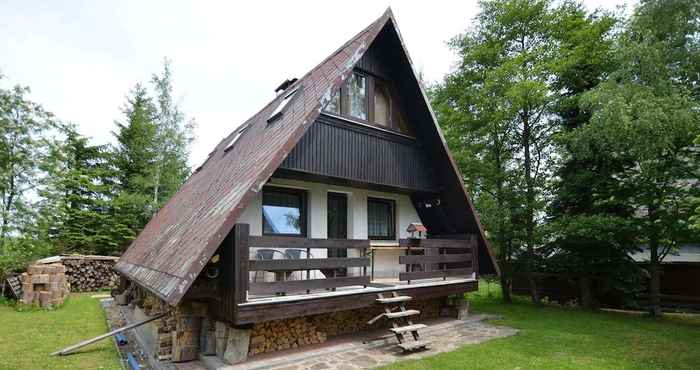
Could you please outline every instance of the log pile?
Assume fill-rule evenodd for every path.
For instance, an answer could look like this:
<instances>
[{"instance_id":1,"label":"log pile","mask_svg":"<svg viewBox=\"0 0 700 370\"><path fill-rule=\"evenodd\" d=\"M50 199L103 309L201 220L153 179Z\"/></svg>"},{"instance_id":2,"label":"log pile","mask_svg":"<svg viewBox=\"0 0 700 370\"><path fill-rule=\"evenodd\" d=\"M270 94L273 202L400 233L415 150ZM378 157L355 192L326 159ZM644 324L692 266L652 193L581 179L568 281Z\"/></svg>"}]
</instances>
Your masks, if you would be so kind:
<instances>
[{"instance_id":1,"label":"log pile","mask_svg":"<svg viewBox=\"0 0 700 370\"><path fill-rule=\"evenodd\" d=\"M141 307L146 315L153 316L163 313L167 313L166 316L158 320L154 321L153 326L155 331L156 341L154 350L155 356L160 360L168 360L172 359L173 345L173 334L176 327L176 321L175 312L173 308L165 302L149 292L139 289L139 293L145 297L140 301Z\"/></svg>"},{"instance_id":2,"label":"log pile","mask_svg":"<svg viewBox=\"0 0 700 370\"><path fill-rule=\"evenodd\" d=\"M30 305L36 305L44 308L61 305L70 292L69 285L65 273L65 267L59 263L52 264L32 265L28 267L27 271L21 275L22 287L22 295L21 302Z\"/></svg>"},{"instance_id":3,"label":"log pile","mask_svg":"<svg viewBox=\"0 0 700 370\"><path fill-rule=\"evenodd\" d=\"M62 261L66 269L66 275L71 286L71 291L76 292L96 291L102 289L115 288L118 284L119 280L119 276L112 268L118 260L118 257L98 256L63 256Z\"/></svg>"},{"instance_id":4,"label":"log pile","mask_svg":"<svg viewBox=\"0 0 700 370\"><path fill-rule=\"evenodd\" d=\"M322 343L326 341L327 337L326 333L321 331L307 318L301 317L281 320L277 320L259 323L255 325L251 334L249 349L249 355L300 347L304 345Z\"/></svg>"},{"instance_id":5,"label":"log pile","mask_svg":"<svg viewBox=\"0 0 700 370\"><path fill-rule=\"evenodd\" d=\"M49 257L38 261L35 264L39 265L59 263L65 266L65 271L66 277L71 287L71 292L87 292L113 288L117 286L119 281L119 275L112 269L119 257L86 255L65 255L60 256Z\"/></svg>"},{"instance_id":6,"label":"log pile","mask_svg":"<svg viewBox=\"0 0 700 370\"><path fill-rule=\"evenodd\" d=\"M249 355L253 355L303 346L311 344L324 343L327 339L340 335L354 333L364 330L380 328L389 324L386 320L369 327L366 322L384 310L380 305L372 307L355 310L344 311L301 317L256 323L252 330L249 348ZM415 320L419 322L426 319L438 317L441 304L439 299L419 300L408 303L409 309L416 309L422 312Z\"/></svg>"}]
</instances>

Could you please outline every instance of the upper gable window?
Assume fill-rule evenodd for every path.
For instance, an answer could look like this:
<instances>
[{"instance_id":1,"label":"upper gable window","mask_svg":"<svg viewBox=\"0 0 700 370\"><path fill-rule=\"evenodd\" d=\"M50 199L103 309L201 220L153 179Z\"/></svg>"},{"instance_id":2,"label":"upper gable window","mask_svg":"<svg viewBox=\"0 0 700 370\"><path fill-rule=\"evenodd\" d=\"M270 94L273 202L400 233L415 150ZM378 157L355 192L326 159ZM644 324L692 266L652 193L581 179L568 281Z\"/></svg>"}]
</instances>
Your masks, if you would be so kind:
<instances>
[{"instance_id":1,"label":"upper gable window","mask_svg":"<svg viewBox=\"0 0 700 370\"><path fill-rule=\"evenodd\" d=\"M389 82L373 75L354 71L345 81L338 91L333 95L324 108L324 112L346 117L365 123L409 135L413 134L403 119L398 108L397 99L394 98L394 90Z\"/></svg>"},{"instance_id":2,"label":"upper gable window","mask_svg":"<svg viewBox=\"0 0 700 370\"><path fill-rule=\"evenodd\" d=\"M366 120L368 115L367 113L368 109L367 105L367 88L366 77L358 73L353 73L346 82L346 96L348 109L347 113L350 117Z\"/></svg>"},{"instance_id":3,"label":"upper gable window","mask_svg":"<svg viewBox=\"0 0 700 370\"><path fill-rule=\"evenodd\" d=\"M383 81L375 80L374 109L374 122L379 125L387 127L391 127L391 96L387 85Z\"/></svg>"}]
</instances>

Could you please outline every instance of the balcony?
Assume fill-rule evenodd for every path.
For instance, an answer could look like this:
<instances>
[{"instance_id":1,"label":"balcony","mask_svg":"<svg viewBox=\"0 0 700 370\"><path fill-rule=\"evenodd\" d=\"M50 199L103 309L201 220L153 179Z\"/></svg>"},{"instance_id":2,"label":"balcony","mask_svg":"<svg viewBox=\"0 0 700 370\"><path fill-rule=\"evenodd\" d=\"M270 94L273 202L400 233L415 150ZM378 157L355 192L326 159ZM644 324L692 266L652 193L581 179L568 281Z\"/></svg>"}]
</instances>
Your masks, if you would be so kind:
<instances>
[{"instance_id":1,"label":"balcony","mask_svg":"<svg viewBox=\"0 0 700 370\"><path fill-rule=\"evenodd\" d=\"M369 240L345 239L317 239L294 237L262 236L250 236L248 224L237 224L234 228L233 247L223 253L223 261L234 267L229 273L225 273L222 288L222 311L227 317L240 324L287 317L299 316L299 309L306 314L311 314L357 308L373 304L377 293L395 291L407 291L414 296L433 297L459 293L476 289L477 252L475 235L464 235L444 237L434 236L429 239L401 239L397 245L403 252L398 261L401 272L390 278L373 278L373 270L378 267L374 263L373 255L377 248L373 248ZM325 257L340 249L347 250L346 257Z\"/></svg>"}]
</instances>

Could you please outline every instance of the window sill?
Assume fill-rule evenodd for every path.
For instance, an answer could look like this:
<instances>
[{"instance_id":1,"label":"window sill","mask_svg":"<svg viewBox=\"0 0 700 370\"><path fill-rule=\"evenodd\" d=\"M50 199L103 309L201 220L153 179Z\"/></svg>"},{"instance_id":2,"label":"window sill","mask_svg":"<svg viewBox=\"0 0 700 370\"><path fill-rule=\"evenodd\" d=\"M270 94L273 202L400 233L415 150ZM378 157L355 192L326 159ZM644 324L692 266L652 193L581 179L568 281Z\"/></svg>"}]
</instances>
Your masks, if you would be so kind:
<instances>
[{"instance_id":1,"label":"window sill","mask_svg":"<svg viewBox=\"0 0 700 370\"><path fill-rule=\"evenodd\" d=\"M351 123L379 131L384 132L411 139L415 140L414 136L407 135L397 131L385 128L355 119L344 116L322 111L321 114Z\"/></svg>"}]
</instances>

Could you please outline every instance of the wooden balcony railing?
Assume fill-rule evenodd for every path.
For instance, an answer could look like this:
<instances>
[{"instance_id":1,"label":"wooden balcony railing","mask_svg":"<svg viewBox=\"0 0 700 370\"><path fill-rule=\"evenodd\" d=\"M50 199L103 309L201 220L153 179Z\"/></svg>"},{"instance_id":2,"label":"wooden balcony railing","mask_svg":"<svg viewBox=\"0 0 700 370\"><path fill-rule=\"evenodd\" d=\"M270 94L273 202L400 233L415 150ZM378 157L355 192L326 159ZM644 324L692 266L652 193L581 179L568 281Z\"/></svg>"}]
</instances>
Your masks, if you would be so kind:
<instances>
[{"instance_id":1,"label":"wooden balcony railing","mask_svg":"<svg viewBox=\"0 0 700 370\"><path fill-rule=\"evenodd\" d=\"M370 283L370 279L365 270L371 263L365 252L370 248L369 240L337 239L316 239L296 237L261 236L250 236L248 245L250 249L263 248L278 251L288 249L300 249L305 251L305 257L294 259L287 258L256 260L249 260L248 271L270 272L282 277L294 277L296 272L306 272L306 279L263 282L253 281L249 283L249 295L259 295L300 292L321 289L333 289L346 286L361 286L365 287ZM355 249L360 251L360 257L343 257L311 258L311 251L319 249ZM335 270L357 267L362 269L362 275L335 277ZM309 273L313 270L319 270L325 277L311 279Z\"/></svg>"},{"instance_id":2,"label":"wooden balcony railing","mask_svg":"<svg viewBox=\"0 0 700 370\"><path fill-rule=\"evenodd\" d=\"M476 239L473 235L465 235L463 239L400 239L400 246L406 248L406 255L399 257L399 263L406 266L406 272L399 273L399 280L409 282L416 280L432 278L465 277L470 276L476 269L477 256Z\"/></svg>"},{"instance_id":3,"label":"wooden balcony railing","mask_svg":"<svg viewBox=\"0 0 700 370\"><path fill-rule=\"evenodd\" d=\"M238 314L238 304L248 302L250 296L262 296L266 295L308 293L314 290L332 290L336 288L355 286L367 287L371 282L366 269L372 264L368 254L370 247L370 240L316 239L295 237L255 236L249 235L249 224L236 224L223 243L221 259L223 267L219 288L221 302L220 313L224 318L235 321ZM432 278L467 277L477 270L476 264L478 260L475 235L462 235L439 239L402 239L399 244L406 249L406 256L399 256L399 263L406 266L406 271L399 274L399 281L409 281ZM276 250L279 257L287 249L300 249L308 252L301 258L250 258L260 249ZM314 258L309 251L340 249L359 251L348 257ZM260 281L251 277L255 272L273 273L279 281ZM336 271L351 268L356 269L357 276L336 276ZM315 276L311 277L310 271L316 271Z\"/></svg>"}]
</instances>

